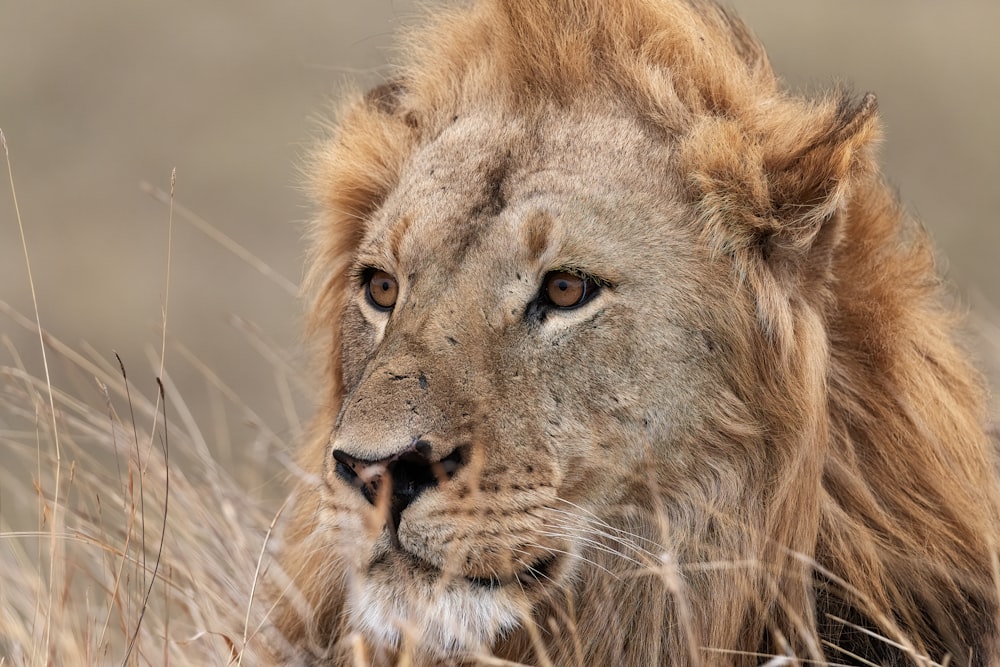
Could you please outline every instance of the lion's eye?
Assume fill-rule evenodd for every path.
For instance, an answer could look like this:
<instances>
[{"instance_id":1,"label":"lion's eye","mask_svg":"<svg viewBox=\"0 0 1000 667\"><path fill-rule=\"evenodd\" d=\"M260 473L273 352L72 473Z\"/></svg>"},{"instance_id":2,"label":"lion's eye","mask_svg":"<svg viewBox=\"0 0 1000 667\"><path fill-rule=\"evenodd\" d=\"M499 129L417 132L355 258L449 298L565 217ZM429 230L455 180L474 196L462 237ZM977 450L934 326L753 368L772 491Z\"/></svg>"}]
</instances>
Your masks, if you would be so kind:
<instances>
[{"instance_id":1,"label":"lion's eye","mask_svg":"<svg viewBox=\"0 0 1000 667\"><path fill-rule=\"evenodd\" d=\"M598 287L594 280L590 278L563 271L555 271L546 275L543 285L543 293L552 306L563 309L572 309L585 303L596 294Z\"/></svg>"},{"instance_id":2,"label":"lion's eye","mask_svg":"<svg viewBox=\"0 0 1000 667\"><path fill-rule=\"evenodd\" d=\"M387 311L392 309L395 305L399 289L398 284L395 278L387 272L380 270L373 270L366 283L366 292L368 300L373 306L380 310Z\"/></svg>"}]
</instances>

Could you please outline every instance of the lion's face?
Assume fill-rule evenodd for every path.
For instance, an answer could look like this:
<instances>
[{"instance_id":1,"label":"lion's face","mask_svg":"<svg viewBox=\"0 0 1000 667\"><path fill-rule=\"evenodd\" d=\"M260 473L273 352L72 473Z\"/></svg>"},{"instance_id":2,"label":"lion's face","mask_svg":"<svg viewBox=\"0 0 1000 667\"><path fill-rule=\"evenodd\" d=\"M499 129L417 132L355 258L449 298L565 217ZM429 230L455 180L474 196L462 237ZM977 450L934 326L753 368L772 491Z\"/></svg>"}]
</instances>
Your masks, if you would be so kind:
<instances>
[{"instance_id":1,"label":"lion's face","mask_svg":"<svg viewBox=\"0 0 1000 667\"><path fill-rule=\"evenodd\" d=\"M648 138L636 122L580 114L513 123L487 114L455 119L450 127L408 159L398 184L367 229L352 269L352 293L342 317L344 401L327 453L325 477L328 498L322 520L338 537L333 545L349 569L349 610L355 625L380 643L394 644L403 631L423 645L467 649L482 646L516 625L533 604L579 574L580 557L612 507L636 502L636 489L651 483L677 485L713 478L727 467L724 452L692 454L686 443L721 392L710 304L730 284L726 268L715 264L684 223L685 210L669 187L670 151ZM666 471L653 481L649 469Z\"/></svg>"}]
</instances>

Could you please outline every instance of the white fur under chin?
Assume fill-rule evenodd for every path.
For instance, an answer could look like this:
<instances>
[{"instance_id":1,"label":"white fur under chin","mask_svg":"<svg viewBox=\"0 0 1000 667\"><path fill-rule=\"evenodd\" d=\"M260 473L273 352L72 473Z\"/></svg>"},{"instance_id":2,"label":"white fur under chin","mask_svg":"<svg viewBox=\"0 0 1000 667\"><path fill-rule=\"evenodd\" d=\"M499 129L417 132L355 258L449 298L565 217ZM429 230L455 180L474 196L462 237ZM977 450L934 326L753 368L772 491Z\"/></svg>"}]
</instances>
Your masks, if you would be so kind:
<instances>
[{"instance_id":1,"label":"white fur under chin","mask_svg":"<svg viewBox=\"0 0 1000 667\"><path fill-rule=\"evenodd\" d=\"M517 627L521 615L517 607L502 590L479 589L458 580L438 587L418 582L418 591L406 587L405 574L400 573L396 579L378 582L368 579L355 583L349 612L353 626L375 645L389 649L398 648L403 635L409 637L407 642L419 651L442 657L462 653L474 653L486 650L494 640Z\"/></svg>"}]
</instances>

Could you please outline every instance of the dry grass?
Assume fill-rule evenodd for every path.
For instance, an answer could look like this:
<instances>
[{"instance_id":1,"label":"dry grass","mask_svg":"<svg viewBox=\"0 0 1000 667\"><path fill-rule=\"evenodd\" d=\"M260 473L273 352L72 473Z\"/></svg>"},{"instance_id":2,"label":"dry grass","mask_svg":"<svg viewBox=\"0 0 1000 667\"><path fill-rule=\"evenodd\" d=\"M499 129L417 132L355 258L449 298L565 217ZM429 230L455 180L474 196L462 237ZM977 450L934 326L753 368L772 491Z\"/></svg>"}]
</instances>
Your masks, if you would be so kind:
<instances>
[{"instance_id":1,"label":"dry grass","mask_svg":"<svg viewBox=\"0 0 1000 667\"><path fill-rule=\"evenodd\" d=\"M12 664L185 664L226 663L252 641L267 611L252 601L261 552L273 517L250 500L247 490L201 448L202 433L188 431L172 413L185 410L166 393L157 419L157 399L132 393L124 375L113 376L82 358L71 359L97 378L94 395L106 395L106 412L52 387L55 415L44 404L50 388L18 367L5 368L0 410L36 428L3 433L4 459L16 463L3 471L2 485L38 495L39 519L37 530L16 530L0 524L0 569L6 574L0 596L0 647ZM51 449L54 439L50 418L60 427L61 449L68 471L60 479ZM36 457L39 451L37 480L15 477L12 471ZM122 416L113 405L125 401L129 411Z\"/></svg>"},{"instance_id":2,"label":"dry grass","mask_svg":"<svg viewBox=\"0 0 1000 667\"><path fill-rule=\"evenodd\" d=\"M0 512L0 665L193 664L260 663L261 631L269 611L257 589L269 561L268 547L278 510L256 500L253 490L266 486L276 466L271 453L285 448L272 429L265 427L231 389L179 343L168 345L169 243L162 335L147 359L158 379L153 387L134 387L123 361L77 351L42 329L37 301L33 318L26 317L0 302L0 317L37 333L45 372L43 379L32 374L7 335L1 336L9 361L0 368L0 481L7 503ZM255 459L251 474L238 478L213 453L232 443L208 443L216 438L203 433L167 371L163 360L177 352L179 359L200 369L216 397L229 400L228 411L258 422L259 444L244 449ZM88 382L69 391L52 383L50 363ZM284 356L262 344L272 361L279 386L288 386ZM4 142L16 218L24 241L24 228L16 203L13 173ZM30 252L25 240L24 251L30 280ZM172 224L173 196L168 201Z\"/></svg>"}]
</instances>

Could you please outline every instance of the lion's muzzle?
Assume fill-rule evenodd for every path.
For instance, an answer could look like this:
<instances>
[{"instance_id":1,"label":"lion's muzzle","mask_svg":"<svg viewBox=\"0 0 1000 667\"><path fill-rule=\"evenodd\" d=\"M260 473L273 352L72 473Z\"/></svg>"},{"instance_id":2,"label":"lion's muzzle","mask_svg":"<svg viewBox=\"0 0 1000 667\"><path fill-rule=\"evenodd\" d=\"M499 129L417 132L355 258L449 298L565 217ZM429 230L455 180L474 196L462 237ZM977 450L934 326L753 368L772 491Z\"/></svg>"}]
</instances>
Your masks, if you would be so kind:
<instances>
[{"instance_id":1,"label":"lion's muzzle","mask_svg":"<svg viewBox=\"0 0 1000 667\"><path fill-rule=\"evenodd\" d=\"M467 458L460 447L438 460L432 460L432 448L429 442L415 437L409 445L393 455L379 460L368 460L357 457L341 449L336 449L331 453L336 462L335 470L338 477L358 489L370 504L387 509L387 527L394 546L399 547L397 530L402 512L423 492L451 479Z\"/></svg>"}]
</instances>

